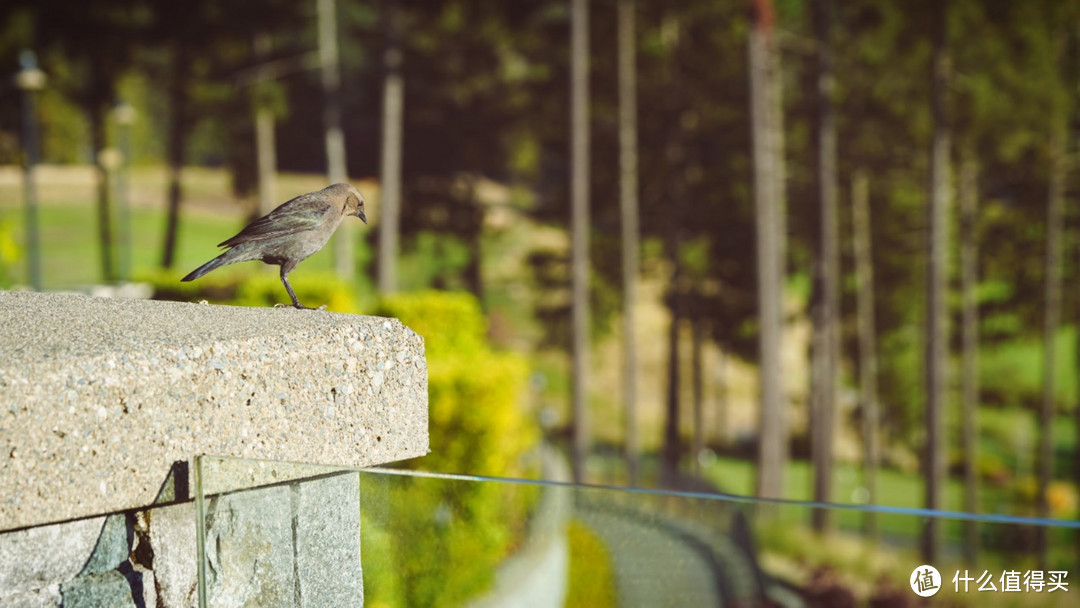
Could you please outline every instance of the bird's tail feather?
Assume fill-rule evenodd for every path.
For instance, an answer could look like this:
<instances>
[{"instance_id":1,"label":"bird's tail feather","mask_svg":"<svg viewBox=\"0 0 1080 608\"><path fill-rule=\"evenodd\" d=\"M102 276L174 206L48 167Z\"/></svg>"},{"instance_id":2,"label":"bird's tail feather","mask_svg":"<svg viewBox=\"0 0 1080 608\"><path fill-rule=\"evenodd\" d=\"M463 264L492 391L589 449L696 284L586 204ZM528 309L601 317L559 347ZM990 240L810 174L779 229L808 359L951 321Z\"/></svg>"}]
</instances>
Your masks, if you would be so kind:
<instances>
[{"instance_id":1,"label":"bird's tail feather","mask_svg":"<svg viewBox=\"0 0 1080 608\"><path fill-rule=\"evenodd\" d=\"M232 250L225 252L204 264L181 279L182 282L188 282L201 277L204 275L221 266L230 263L225 258Z\"/></svg>"}]
</instances>

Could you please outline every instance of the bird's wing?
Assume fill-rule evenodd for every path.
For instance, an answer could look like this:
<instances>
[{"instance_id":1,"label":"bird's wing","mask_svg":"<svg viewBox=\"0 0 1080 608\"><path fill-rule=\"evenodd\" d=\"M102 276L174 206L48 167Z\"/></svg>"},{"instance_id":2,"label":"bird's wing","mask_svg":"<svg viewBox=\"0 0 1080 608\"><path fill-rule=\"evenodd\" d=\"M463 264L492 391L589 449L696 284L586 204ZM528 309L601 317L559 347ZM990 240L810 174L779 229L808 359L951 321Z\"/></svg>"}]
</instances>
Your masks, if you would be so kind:
<instances>
[{"instance_id":1,"label":"bird's wing","mask_svg":"<svg viewBox=\"0 0 1080 608\"><path fill-rule=\"evenodd\" d=\"M316 229L324 223L327 214L332 208L330 202L311 193L299 196L279 206L268 214L253 221L238 234L219 244L220 247L232 247L244 242L262 240Z\"/></svg>"}]
</instances>

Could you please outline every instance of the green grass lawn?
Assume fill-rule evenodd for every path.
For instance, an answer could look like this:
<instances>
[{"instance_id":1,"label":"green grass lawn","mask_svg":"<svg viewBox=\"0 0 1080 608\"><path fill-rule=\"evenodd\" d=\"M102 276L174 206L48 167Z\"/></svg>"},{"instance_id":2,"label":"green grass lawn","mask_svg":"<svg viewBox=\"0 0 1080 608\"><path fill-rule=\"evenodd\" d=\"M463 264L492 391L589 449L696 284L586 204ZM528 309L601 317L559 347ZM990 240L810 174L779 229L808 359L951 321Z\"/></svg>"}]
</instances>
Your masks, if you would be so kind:
<instances>
[{"instance_id":1,"label":"green grass lawn","mask_svg":"<svg viewBox=\"0 0 1080 608\"><path fill-rule=\"evenodd\" d=\"M917 508L923 506L923 484L919 476L886 469L878 473L878 504L900 507ZM753 462L742 460L720 458L702 471L704 475L726 492L743 495L753 495L757 469ZM794 461L789 463L785 473L785 498L792 500L812 501L812 471L808 461ZM859 504L855 494L862 488L859 468L841 463L835 470L831 503ZM880 515L878 519L882 534L908 537L917 534L921 523L915 518L907 516ZM842 529L860 530L863 522L863 514L852 510L837 510L832 513L833 522ZM945 490L945 510L962 510L962 484L950 479ZM809 522L810 510L799 507L784 507L781 511L784 518Z\"/></svg>"},{"instance_id":2,"label":"green grass lawn","mask_svg":"<svg viewBox=\"0 0 1080 608\"><path fill-rule=\"evenodd\" d=\"M1031 537L1030 530L1012 524L981 523L979 529L984 554L1005 564L1014 555L1028 553ZM891 469L883 469L878 472L879 504L894 507L919 508L924 506L924 485L920 476ZM754 494L755 466L751 461L726 458L718 458L703 469L703 474L725 492L749 496ZM889 545L898 550L918 551L924 520L916 515L877 514L877 529ZM785 473L785 499L807 501L812 499L812 470L808 461L794 461L789 463ZM858 467L841 463L835 470L831 503L859 504L855 497L861 481ZM1033 514L1016 511L1015 499L1003 489L984 483L979 491L980 514ZM1060 556L1061 563L1071 563L1076 559L1075 532L1054 528L1050 533L1052 555ZM835 508L831 513L832 524L840 531L853 533L862 531L865 515L859 511ZM805 506L782 506L778 510L779 521L801 526L809 525L812 510ZM963 540L964 522L958 519L943 520L944 540L953 553L957 553ZM943 510L963 511L961 480L949 478L945 487Z\"/></svg>"},{"instance_id":3,"label":"green grass lawn","mask_svg":"<svg viewBox=\"0 0 1080 608\"><path fill-rule=\"evenodd\" d=\"M78 170L72 169L61 179L40 184L40 235L42 247L42 279L46 289L64 289L103 282L103 275L97 211L92 183L83 184L78 178L66 176ZM243 228L244 214L242 206L233 201L223 172L204 169L186 169L184 183L185 201L181 211L173 269L181 276L217 255L217 245ZM164 176L157 169L135 169L132 177L134 206L131 211L132 271L135 276L158 270L161 265L166 224L166 211L162 199L165 191ZM0 216L16 223L17 235L25 250L25 238L22 233L24 207L21 184L0 184ZM316 188L321 177L284 175L279 178L279 191L285 196ZM333 244L304 262L302 270L333 270ZM17 283L26 283L25 259L12 270ZM235 270L248 273L261 264L253 263ZM113 260L119 260L119 234L114 234L116 252ZM118 230L117 211L114 207L114 230Z\"/></svg>"}]
</instances>

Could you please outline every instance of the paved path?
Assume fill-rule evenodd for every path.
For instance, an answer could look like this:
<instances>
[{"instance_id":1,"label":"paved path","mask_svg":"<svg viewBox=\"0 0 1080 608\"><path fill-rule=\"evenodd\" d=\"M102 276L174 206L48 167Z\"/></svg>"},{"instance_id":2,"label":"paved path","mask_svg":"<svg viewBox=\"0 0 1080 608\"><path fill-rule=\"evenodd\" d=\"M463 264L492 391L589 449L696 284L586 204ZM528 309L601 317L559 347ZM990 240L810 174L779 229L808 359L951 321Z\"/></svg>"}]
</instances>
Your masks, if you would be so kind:
<instances>
[{"instance_id":1,"label":"paved path","mask_svg":"<svg viewBox=\"0 0 1080 608\"><path fill-rule=\"evenodd\" d=\"M623 513L582 507L578 505L575 514L601 537L609 549L615 573L617 594L620 608L688 607L706 607L723 606L722 597L713 567L705 553L696 549L674 531L647 519Z\"/></svg>"}]
</instances>

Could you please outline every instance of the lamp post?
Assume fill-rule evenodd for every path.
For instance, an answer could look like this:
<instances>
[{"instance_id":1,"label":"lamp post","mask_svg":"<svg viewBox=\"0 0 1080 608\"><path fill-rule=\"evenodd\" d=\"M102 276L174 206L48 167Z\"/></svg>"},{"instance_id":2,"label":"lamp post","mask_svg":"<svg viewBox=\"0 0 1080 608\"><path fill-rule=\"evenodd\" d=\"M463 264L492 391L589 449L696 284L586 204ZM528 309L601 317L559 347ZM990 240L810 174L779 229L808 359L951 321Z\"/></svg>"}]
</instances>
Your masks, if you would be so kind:
<instances>
[{"instance_id":1,"label":"lamp post","mask_svg":"<svg viewBox=\"0 0 1080 608\"><path fill-rule=\"evenodd\" d=\"M34 174L39 155L38 146L37 119L35 105L35 93L45 87L46 75L38 67L35 53L28 49L20 52L19 59L20 69L15 78L15 85L22 93L22 121L24 160L25 229L28 253L28 279L32 288L37 291L42 290L40 251L40 242L37 197Z\"/></svg>"},{"instance_id":2,"label":"lamp post","mask_svg":"<svg viewBox=\"0 0 1080 608\"><path fill-rule=\"evenodd\" d=\"M126 101L120 101L114 108L113 113L118 129L120 162L116 175L116 187L118 206L119 242L120 248L119 271L119 277L121 281L130 281L132 266L132 235L130 201L129 171L131 160L131 125L135 122L136 112L133 106Z\"/></svg>"}]
</instances>

